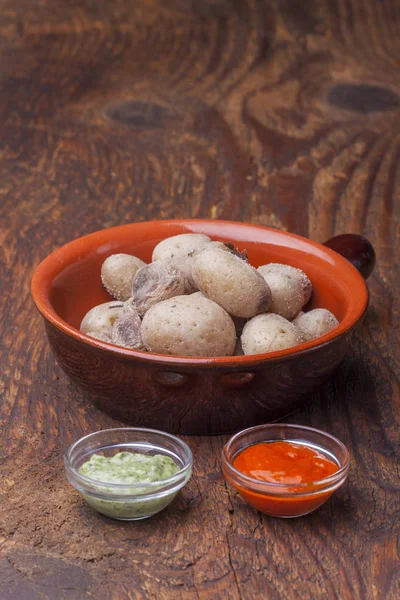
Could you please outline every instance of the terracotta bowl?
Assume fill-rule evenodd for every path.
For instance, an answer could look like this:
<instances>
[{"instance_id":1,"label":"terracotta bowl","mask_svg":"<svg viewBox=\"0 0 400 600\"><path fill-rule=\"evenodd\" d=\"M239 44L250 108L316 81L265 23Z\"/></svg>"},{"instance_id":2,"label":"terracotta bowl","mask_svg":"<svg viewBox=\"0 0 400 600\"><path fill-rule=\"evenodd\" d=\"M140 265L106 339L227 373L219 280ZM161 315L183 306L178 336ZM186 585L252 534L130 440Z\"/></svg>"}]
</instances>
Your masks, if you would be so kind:
<instances>
[{"instance_id":1,"label":"terracotta bowl","mask_svg":"<svg viewBox=\"0 0 400 600\"><path fill-rule=\"evenodd\" d=\"M374 249L365 238L350 234L335 238L327 244L349 257L357 266L359 271L345 258L330 248L295 235L264 227L241 223L207 220L168 220L136 223L103 230L77 239L54 251L36 268L32 281L32 297L44 320L49 343L60 365L67 375L83 389L99 409L116 418L136 426L156 428L175 433L198 434L212 434L235 431L258 424L276 420L294 411L319 386L329 378L345 356L350 335L366 313L369 293L360 271L367 277L374 265ZM194 358L151 354L122 348L86 336L79 331L80 322L89 309L110 299L100 280L101 263L112 253L133 253L145 261L150 261L153 247L162 239L185 232L202 232L214 239L229 240L248 252L250 263L256 266L269 262L280 262L302 268L312 280L314 291L309 308L326 307L336 315L340 322L337 328L320 338L287 350L260 355L216 358Z\"/></svg>"}]
</instances>

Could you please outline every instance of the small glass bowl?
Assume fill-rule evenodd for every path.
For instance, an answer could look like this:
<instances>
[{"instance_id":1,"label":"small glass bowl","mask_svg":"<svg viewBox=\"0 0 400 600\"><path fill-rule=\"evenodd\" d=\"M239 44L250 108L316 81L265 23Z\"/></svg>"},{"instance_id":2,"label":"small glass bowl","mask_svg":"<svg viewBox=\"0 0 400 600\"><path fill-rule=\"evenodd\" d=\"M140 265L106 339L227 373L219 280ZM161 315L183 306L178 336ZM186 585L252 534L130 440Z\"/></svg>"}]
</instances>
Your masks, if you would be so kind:
<instances>
[{"instance_id":1,"label":"small glass bowl","mask_svg":"<svg viewBox=\"0 0 400 600\"><path fill-rule=\"evenodd\" d=\"M246 502L261 512L274 517L289 518L303 516L313 511L323 504L335 490L339 488L346 480L349 469L349 453L344 444L330 434L310 427L278 423L253 427L242 431L231 437L224 447L222 454L222 470L227 481L234 486ZM234 460L239 453L247 447L257 443L267 442L284 440L311 447L335 462L339 467L338 471L327 477L313 482L291 484L275 482L265 482L248 476L233 467Z\"/></svg>"},{"instance_id":2,"label":"small glass bowl","mask_svg":"<svg viewBox=\"0 0 400 600\"><path fill-rule=\"evenodd\" d=\"M140 520L150 517L164 509L173 499L181 488L185 486L192 474L193 458L192 453L188 445L177 437L161 431L142 428L114 428L100 431L87 435L70 446L64 457L66 475L69 482L82 496L91 507L108 517L120 520ZM112 456L122 451L127 451L150 455L160 454L168 456L180 467L179 471L167 479L149 483L124 484L108 483L93 480L79 473L79 468L95 453L105 456Z\"/></svg>"}]
</instances>

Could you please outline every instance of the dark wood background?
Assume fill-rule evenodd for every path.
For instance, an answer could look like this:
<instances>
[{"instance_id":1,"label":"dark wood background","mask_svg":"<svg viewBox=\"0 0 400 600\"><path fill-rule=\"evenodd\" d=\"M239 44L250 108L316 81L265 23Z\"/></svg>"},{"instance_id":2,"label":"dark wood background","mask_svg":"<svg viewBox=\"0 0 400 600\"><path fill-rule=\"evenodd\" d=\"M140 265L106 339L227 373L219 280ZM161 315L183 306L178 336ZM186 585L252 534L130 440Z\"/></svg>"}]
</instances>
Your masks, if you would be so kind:
<instances>
[{"instance_id":1,"label":"dark wood background","mask_svg":"<svg viewBox=\"0 0 400 600\"><path fill-rule=\"evenodd\" d=\"M1 464L0 598L24 600L271 599L393 600L400 597L397 535L399 531L399 403L400 75L400 3L396 0L114 0L0 0L0 36L1 367L0 380ZM122 524L102 517L88 509L65 480L62 457L67 446L84 433L118 424L92 408L54 362L28 291L33 268L58 245L98 229L132 221L176 217L222 218L270 225L323 241L335 234L352 231L365 234L375 246L378 264L369 282L371 301L370 312L355 336L352 351L334 379L289 420L322 428L338 436L350 448L352 464L348 482L320 511L299 520L273 520L250 509L226 486L220 472L220 452L225 438L187 438L195 457L194 476L189 486L167 511L146 522Z\"/></svg>"}]
</instances>

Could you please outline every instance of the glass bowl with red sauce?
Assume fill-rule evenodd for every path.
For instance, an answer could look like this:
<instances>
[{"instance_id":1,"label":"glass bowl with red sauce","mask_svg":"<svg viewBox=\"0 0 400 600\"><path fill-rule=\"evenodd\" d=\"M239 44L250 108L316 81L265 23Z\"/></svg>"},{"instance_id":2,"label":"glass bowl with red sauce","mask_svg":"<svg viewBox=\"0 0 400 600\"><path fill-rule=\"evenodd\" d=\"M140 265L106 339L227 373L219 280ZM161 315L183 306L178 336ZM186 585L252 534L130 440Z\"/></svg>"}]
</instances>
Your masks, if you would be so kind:
<instances>
[{"instance_id":1,"label":"glass bowl with red sauce","mask_svg":"<svg viewBox=\"0 0 400 600\"><path fill-rule=\"evenodd\" d=\"M306 515L321 506L346 480L349 469L349 453L344 444L330 434L310 427L280 423L256 426L242 431L231 437L224 447L222 454L222 468L225 478L239 493L247 503L261 512L274 517L288 518Z\"/></svg>"}]
</instances>

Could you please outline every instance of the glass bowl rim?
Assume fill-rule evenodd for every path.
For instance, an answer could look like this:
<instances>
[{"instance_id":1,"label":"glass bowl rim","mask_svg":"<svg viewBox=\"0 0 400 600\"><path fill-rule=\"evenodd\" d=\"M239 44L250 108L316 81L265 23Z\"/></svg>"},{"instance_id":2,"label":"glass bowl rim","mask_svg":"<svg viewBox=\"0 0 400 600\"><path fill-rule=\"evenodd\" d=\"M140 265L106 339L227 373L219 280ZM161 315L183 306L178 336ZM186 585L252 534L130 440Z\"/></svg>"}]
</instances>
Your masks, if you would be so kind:
<instances>
[{"instance_id":1,"label":"glass bowl rim","mask_svg":"<svg viewBox=\"0 0 400 600\"><path fill-rule=\"evenodd\" d=\"M322 430L308 426L285 423L274 423L254 426L240 431L233 435L225 444L222 451L222 466L226 468L232 476L234 486L242 483L250 490L257 493L267 493L271 495L277 494L287 496L294 496L318 494L326 487L341 481L343 482L347 476L349 468L350 460L349 452L346 446L336 437ZM291 484L279 482L268 482L256 479L245 474L234 467L228 455L228 450L230 446L235 440L241 436L245 437L252 432L256 431L276 429L284 427L292 428L299 432L311 433L315 433L324 437L337 444L344 453L344 458L343 462L339 464L339 469L334 473L324 478L304 483L295 483ZM275 441L291 441L293 440L282 438L266 440L264 442ZM249 444L242 447L239 452L250 446L260 442L254 442L254 444ZM296 491L287 489L291 487L295 487ZM324 444L320 444L320 448L324 448ZM312 485L316 488L310 489Z\"/></svg>"},{"instance_id":2,"label":"glass bowl rim","mask_svg":"<svg viewBox=\"0 0 400 600\"><path fill-rule=\"evenodd\" d=\"M64 463L66 470L71 472L78 481L92 488L98 487L102 488L106 487L108 490L99 490L105 495L110 496L119 491L140 489L147 488L145 493L136 495L144 498L153 494L150 490L155 489L154 494L162 493L164 488L184 480L193 467L193 454L188 444L178 437L172 434L159 430L149 428L133 427L119 427L100 430L93 432L81 437L69 446L64 454ZM123 484L105 482L93 479L81 474L72 463L71 456L73 451L79 443L88 441L93 438L102 433L108 434L112 432L132 432L152 434L157 434L174 442L181 446L182 450L186 451L188 458L183 467L173 475L165 479L152 482L123 483ZM129 495L124 494L123 497L129 500ZM78 489L81 493L88 493L84 490ZM117 444L111 444L107 447L112 447ZM96 452L90 452L90 456Z\"/></svg>"}]
</instances>

